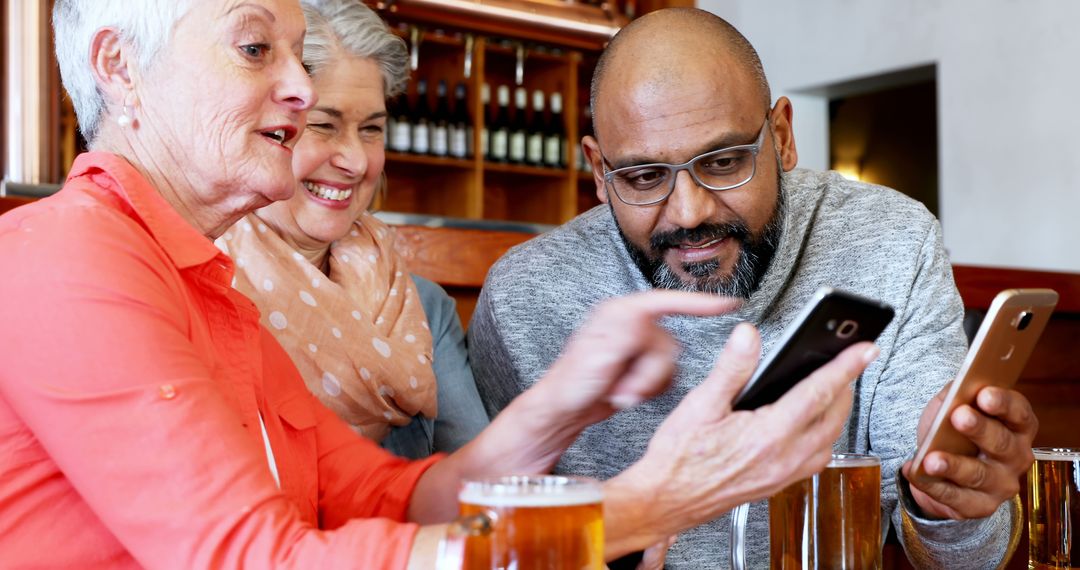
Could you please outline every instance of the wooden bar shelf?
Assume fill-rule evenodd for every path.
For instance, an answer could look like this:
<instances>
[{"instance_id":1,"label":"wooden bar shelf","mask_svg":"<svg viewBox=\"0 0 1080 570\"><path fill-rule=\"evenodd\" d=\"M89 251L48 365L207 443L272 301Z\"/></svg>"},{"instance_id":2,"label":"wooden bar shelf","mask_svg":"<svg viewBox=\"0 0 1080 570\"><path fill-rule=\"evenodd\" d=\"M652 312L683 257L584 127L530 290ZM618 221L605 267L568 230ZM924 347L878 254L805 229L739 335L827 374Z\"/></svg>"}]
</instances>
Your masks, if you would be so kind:
<instances>
[{"instance_id":1,"label":"wooden bar shelf","mask_svg":"<svg viewBox=\"0 0 1080 570\"><path fill-rule=\"evenodd\" d=\"M475 166L471 159L464 159L449 157L444 157L429 155L421 155L397 152L387 150L385 154L389 170L391 164L399 164L422 165L428 167L462 169L471 169Z\"/></svg>"},{"instance_id":2,"label":"wooden bar shelf","mask_svg":"<svg viewBox=\"0 0 1080 570\"><path fill-rule=\"evenodd\" d=\"M504 163L485 161L484 166L485 172L527 176L536 176L558 178L564 178L568 175L566 169L547 168L528 165L509 163Z\"/></svg>"}]
</instances>

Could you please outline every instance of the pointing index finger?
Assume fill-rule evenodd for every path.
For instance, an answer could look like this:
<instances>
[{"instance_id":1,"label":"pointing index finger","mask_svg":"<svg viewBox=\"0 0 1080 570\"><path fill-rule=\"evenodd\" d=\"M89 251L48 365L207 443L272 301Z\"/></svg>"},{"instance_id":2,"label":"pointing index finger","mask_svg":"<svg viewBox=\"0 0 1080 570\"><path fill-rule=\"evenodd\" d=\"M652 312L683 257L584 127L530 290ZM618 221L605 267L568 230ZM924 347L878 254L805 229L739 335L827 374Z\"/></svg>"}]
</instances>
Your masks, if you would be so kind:
<instances>
[{"instance_id":1,"label":"pointing index finger","mask_svg":"<svg viewBox=\"0 0 1080 570\"><path fill-rule=\"evenodd\" d=\"M703 316L713 316L731 312L743 304L741 299L710 294L667 290L652 290L645 292L632 294L609 301L604 310L610 312L623 315L655 319L672 314Z\"/></svg>"}]
</instances>

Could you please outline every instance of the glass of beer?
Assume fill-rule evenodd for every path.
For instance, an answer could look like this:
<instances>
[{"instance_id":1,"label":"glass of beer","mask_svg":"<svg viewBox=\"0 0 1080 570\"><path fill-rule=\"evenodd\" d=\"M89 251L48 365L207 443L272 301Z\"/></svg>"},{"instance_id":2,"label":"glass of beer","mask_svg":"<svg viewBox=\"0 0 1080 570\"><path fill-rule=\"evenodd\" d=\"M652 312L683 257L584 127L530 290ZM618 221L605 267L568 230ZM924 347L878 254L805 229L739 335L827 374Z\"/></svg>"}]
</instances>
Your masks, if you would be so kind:
<instances>
[{"instance_id":1,"label":"glass of beer","mask_svg":"<svg viewBox=\"0 0 1080 570\"><path fill-rule=\"evenodd\" d=\"M1033 448L1035 460L1028 475L1028 499L1029 569L1080 569L1080 492L1080 448Z\"/></svg>"},{"instance_id":2,"label":"glass of beer","mask_svg":"<svg viewBox=\"0 0 1080 570\"><path fill-rule=\"evenodd\" d=\"M826 469L810 478L793 484L769 499L770 567L774 570L845 569L879 569L881 565L882 534L880 500L881 484L880 459L869 455L835 454Z\"/></svg>"},{"instance_id":3,"label":"glass of beer","mask_svg":"<svg viewBox=\"0 0 1080 570\"><path fill-rule=\"evenodd\" d=\"M579 477L551 476L508 476L498 478L466 481L459 492L460 518L451 525L440 549L438 570L489 570L504 569L527 570L604 570L603 541L602 484L597 480Z\"/></svg>"}]
</instances>

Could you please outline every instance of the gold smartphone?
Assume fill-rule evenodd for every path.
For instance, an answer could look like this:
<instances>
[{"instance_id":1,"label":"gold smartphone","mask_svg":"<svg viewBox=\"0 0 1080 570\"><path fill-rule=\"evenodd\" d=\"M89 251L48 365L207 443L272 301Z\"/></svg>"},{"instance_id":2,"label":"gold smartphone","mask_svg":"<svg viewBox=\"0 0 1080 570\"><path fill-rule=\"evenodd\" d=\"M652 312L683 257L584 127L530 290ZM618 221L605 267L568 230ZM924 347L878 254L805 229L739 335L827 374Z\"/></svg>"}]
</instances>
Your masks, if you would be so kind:
<instances>
[{"instance_id":1,"label":"gold smartphone","mask_svg":"<svg viewBox=\"0 0 1080 570\"><path fill-rule=\"evenodd\" d=\"M965 436L956 431L948 419L960 405L973 404L979 391L988 386L1010 388L1017 382L1058 301L1058 293L1049 289L1009 289L1000 292L993 301L973 340L956 378L951 384L943 402L913 460L911 479L916 482L936 480L923 471L923 462L928 452L936 450L962 455L975 456L979 449Z\"/></svg>"}]
</instances>

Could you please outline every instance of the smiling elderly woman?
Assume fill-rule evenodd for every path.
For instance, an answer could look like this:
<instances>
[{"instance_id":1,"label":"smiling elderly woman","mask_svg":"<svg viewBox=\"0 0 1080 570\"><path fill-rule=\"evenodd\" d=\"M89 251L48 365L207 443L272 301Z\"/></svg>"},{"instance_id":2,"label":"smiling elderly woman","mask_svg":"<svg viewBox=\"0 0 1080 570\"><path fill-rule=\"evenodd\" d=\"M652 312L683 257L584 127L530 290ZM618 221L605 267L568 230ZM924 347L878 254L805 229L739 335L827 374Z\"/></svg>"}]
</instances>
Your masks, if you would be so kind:
<instances>
[{"instance_id":1,"label":"smiling elderly woman","mask_svg":"<svg viewBox=\"0 0 1080 570\"><path fill-rule=\"evenodd\" d=\"M488 423L469 366L462 329L451 298L436 284L410 275L394 246L395 232L366 211L383 178L386 100L402 92L408 80L407 47L372 11L356 0L307 0L303 3L308 27L304 48L304 66L310 71L320 100L308 115L305 133L296 145L292 168L298 184L293 197L259 209L226 232L216 243L237 262L235 287L257 304L264 323L291 356L313 393L358 432L397 454L419 460L437 451L453 452L477 435ZM270 318L280 313L290 324L280 329Z\"/></svg>"},{"instance_id":2,"label":"smiling elderly woman","mask_svg":"<svg viewBox=\"0 0 1080 570\"><path fill-rule=\"evenodd\" d=\"M396 458L356 434L311 395L283 349L262 326L254 304L230 287L234 265L211 241L253 209L293 195L292 147L316 96L300 59L305 23L297 0L57 0L53 14L62 76L92 151L78 158L59 194L0 217L0 347L0 559L7 568L395 568L430 563L442 527L416 525L448 521L456 514L456 488L463 476L546 472L584 427L664 389L670 377L675 344L654 322L667 313L717 314L732 307L730 300L671 292L630 296L599 307L544 378L517 399L474 440L454 454L413 462ZM703 440L697 430L747 378L759 350L750 333L724 357L715 377L656 434L663 439L632 468L604 485L609 558L658 541L673 522L686 526L808 474L818 456L828 457L831 423L821 422L820 446L795 444L790 459L801 466L779 479L736 468L762 481L729 486L724 454L702 453L702 441L728 441L723 434ZM806 388L851 403L846 385L861 369L852 356ZM658 522L638 501L645 495L674 515Z\"/></svg>"}]
</instances>

